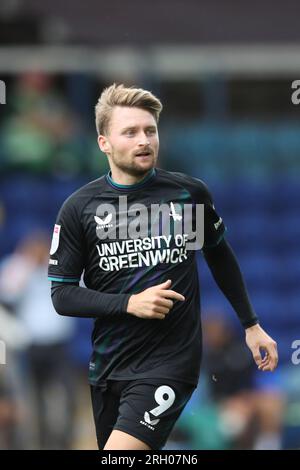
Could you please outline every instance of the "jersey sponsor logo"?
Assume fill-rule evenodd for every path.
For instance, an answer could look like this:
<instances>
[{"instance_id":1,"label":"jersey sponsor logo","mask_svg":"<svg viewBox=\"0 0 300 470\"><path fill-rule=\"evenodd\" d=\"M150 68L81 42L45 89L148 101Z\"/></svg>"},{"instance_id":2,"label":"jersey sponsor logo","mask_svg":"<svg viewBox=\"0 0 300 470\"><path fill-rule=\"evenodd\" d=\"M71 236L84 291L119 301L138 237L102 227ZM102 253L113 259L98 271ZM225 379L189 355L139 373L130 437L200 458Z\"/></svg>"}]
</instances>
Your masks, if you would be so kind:
<instances>
[{"instance_id":1,"label":"jersey sponsor logo","mask_svg":"<svg viewBox=\"0 0 300 470\"><path fill-rule=\"evenodd\" d=\"M220 217L218 221L215 223L214 224L215 229L218 230L218 229L222 223L223 221L221 217Z\"/></svg>"},{"instance_id":2,"label":"jersey sponsor logo","mask_svg":"<svg viewBox=\"0 0 300 470\"><path fill-rule=\"evenodd\" d=\"M55 224L53 234L51 246L50 251L50 255L51 255L55 254L57 250L59 245L59 241L60 235L61 225Z\"/></svg>"},{"instance_id":3,"label":"jersey sponsor logo","mask_svg":"<svg viewBox=\"0 0 300 470\"><path fill-rule=\"evenodd\" d=\"M99 267L105 271L118 271L127 268L135 268L145 266L154 266L161 263L168 264L176 264L184 262L188 259L187 244L189 234L170 236L147 237L142 239L124 240L113 242L97 244L96 246L99 256Z\"/></svg>"},{"instance_id":4,"label":"jersey sponsor logo","mask_svg":"<svg viewBox=\"0 0 300 470\"><path fill-rule=\"evenodd\" d=\"M174 206L173 202L170 203L171 207L171 211L169 215L175 220L173 221L180 221L182 220L182 216L179 214L177 214Z\"/></svg>"},{"instance_id":5,"label":"jersey sponsor logo","mask_svg":"<svg viewBox=\"0 0 300 470\"><path fill-rule=\"evenodd\" d=\"M113 227L113 224L110 223L112 219L112 213L110 213L103 219L98 216L94 216L94 219L97 224L97 229L109 228Z\"/></svg>"}]
</instances>

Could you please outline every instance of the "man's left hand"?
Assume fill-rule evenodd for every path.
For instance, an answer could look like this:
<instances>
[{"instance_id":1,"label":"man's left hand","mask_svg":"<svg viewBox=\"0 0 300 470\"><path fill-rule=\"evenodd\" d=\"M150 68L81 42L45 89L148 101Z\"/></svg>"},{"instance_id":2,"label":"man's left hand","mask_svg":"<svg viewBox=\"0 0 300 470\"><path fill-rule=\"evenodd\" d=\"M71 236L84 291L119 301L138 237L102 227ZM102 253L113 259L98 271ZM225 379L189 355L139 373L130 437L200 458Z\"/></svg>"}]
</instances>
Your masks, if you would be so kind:
<instances>
[{"instance_id":1,"label":"man's left hand","mask_svg":"<svg viewBox=\"0 0 300 470\"><path fill-rule=\"evenodd\" d=\"M253 326L246 329L246 343L252 353L259 370L266 371L272 371L276 368L278 361L277 343L260 327L261 326L257 324ZM261 351L264 351L266 353L262 359Z\"/></svg>"}]
</instances>

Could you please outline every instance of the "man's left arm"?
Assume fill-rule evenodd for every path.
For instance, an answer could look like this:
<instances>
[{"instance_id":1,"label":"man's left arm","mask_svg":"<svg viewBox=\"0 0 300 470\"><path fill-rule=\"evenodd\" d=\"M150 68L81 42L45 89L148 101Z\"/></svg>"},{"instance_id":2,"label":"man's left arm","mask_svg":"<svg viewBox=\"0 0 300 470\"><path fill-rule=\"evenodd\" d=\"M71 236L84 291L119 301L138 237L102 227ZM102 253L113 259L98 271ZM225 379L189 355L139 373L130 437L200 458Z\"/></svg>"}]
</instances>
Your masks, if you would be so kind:
<instances>
[{"instance_id":1,"label":"man's left arm","mask_svg":"<svg viewBox=\"0 0 300 470\"><path fill-rule=\"evenodd\" d=\"M236 257L228 242L223 238L216 246L204 248L202 250L206 261L217 284L236 312L245 330L246 336L246 343L253 355L253 357L259 369L265 371L272 371L276 368L278 361L277 344L263 329L258 323L258 319L250 302L245 283ZM263 359L261 355L261 350L266 351Z\"/></svg>"}]
</instances>

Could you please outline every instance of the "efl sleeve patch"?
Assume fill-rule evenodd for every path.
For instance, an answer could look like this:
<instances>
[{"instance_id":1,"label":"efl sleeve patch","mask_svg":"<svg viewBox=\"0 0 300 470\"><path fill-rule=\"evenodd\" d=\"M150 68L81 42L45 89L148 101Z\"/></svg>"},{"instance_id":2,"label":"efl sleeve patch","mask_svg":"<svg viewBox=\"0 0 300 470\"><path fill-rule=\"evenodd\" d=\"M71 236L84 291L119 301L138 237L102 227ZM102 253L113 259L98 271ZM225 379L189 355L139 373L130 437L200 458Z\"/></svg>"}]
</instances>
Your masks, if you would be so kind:
<instances>
[{"instance_id":1,"label":"efl sleeve patch","mask_svg":"<svg viewBox=\"0 0 300 470\"><path fill-rule=\"evenodd\" d=\"M55 254L57 250L59 245L59 241L60 235L61 225L55 224L53 234L51 246L50 251L50 255L51 255Z\"/></svg>"}]
</instances>

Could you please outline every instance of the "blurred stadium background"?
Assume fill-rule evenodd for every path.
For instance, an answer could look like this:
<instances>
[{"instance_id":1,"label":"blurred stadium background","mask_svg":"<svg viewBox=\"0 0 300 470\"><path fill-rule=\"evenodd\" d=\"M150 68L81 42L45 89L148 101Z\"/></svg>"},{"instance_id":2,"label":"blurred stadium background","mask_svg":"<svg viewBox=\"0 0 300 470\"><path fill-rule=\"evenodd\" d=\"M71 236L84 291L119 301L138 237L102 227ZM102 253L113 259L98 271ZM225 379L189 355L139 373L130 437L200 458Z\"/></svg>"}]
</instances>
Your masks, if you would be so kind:
<instances>
[{"instance_id":1,"label":"blurred stadium background","mask_svg":"<svg viewBox=\"0 0 300 470\"><path fill-rule=\"evenodd\" d=\"M61 318L53 312L46 275L49 239L58 209L67 196L82 185L108 171L106 157L99 152L96 142L93 109L102 88L114 81L149 88L160 97L164 105L160 126L161 149L159 166L171 171L182 171L206 181L214 194L216 207L226 222L228 238L237 253L254 304L263 326L278 342L280 362L276 373L258 373L243 340L243 333L232 309L219 292L199 254L205 343L205 357L199 386L175 428L167 449L282 449L300 447L300 366L292 363L293 341L300 340L299 291L300 263L300 107L291 103L292 81L300 78L300 54L299 3L289 0L282 2L254 0L250 2L205 0L132 2L74 1L0 0L0 79L6 83L6 105L0 105L0 339L6 343L7 365L0 365L0 449L96 449L86 375L89 356L92 321Z\"/></svg>"}]
</instances>

